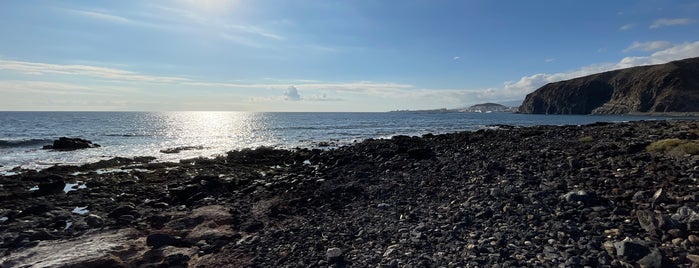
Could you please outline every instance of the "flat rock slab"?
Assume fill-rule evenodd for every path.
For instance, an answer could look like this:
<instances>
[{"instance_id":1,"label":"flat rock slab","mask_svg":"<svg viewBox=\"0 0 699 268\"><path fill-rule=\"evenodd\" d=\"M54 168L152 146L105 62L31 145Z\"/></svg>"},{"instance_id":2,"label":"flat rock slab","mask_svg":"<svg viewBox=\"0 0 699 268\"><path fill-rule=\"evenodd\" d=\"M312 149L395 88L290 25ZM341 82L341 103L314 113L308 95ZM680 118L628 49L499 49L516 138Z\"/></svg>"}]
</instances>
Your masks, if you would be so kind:
<instances>
[{"instance_id":1,"label":"flat rock slab","mask_svg":"<svg viewBox=\"0 0 699 268\"><path fill-rule=\"evenodd\" d=\"M14 253L2 258L0 262L0 267L32 267L36 268L49 267L69 267L80 265L92 264L96 267L102 265L117 266L122 262L121 258L135 252L147 250L142 246L146 243L136 238L142 237L139 232L133 229L123 229L118 231L97 233L87 235L69 240L53 241L42 241L38 246L25 250Z\"/></svg>"}]
</instances>

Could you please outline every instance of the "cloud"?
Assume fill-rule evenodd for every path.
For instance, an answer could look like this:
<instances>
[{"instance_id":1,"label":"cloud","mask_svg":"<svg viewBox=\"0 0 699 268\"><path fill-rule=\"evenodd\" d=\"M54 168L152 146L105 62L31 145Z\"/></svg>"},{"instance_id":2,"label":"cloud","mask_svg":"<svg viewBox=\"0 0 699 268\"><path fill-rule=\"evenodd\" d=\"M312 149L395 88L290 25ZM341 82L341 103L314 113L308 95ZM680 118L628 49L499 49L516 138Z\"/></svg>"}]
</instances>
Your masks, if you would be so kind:
<instances>
[{"instance_id":1,"label":"cloud","mask_svg":"<svg viewBox=\"0 0 699 268\"><path fill-rule=\"evenodd\" d=\"M453 59L455 61L457 61L461 58L458 56L454 56Z\"/></svg>"},{"instance_id":2,"label":"cloud","mask_svg":"<svg viewBox=\"0 0 699 268\"><path fill-rule=\"evenodd\" d=\"M544 60L544 62L549 63L551 63L555 61L555 59L553 58L548 58Z\"/></svg>"},{"instance_id":3,"label":"cloud","mask_svg":"<svg viewBox=\"0 0 699 268\"><path fill-rule=\"evenodd\" d=\"M118 96L125 93L131 94L139 90L132 88L109 86L90 86L68 83L41 81L4 80L0 80L0 91L4 94L16 93L21 94L32 93L58 95L85 95L108 96Z\"/></svg>"},{"instance_id":4,"label":"cloud","mask_svg":"<svg viewBox=\"0 0 699 268\"><path fill-rule=\"evenodd\" d=\"M297 88L293 86L290 86L285 90L284 95L284 99L290 101L297 101L301 100L301 97L298 92Z\"/></svg>"},{"instance_id":5,"label":"cloud","mask_svg":"<svg viewBox=\"0 0 699 268\"><path fill-rule=\"evenodd\" d=\"M616 63L600 64L586 66L574 71L550 74L537 74L526 76L515 82L511 81L505 83L503 93L514 95L518 94L522 97L528 93L548 83L566 80L570 79L607 71L638 66L665 63L676 60L699 56L699 41L688 43L676 44L659 51L655 52L648 56L630 57L625 57Z\"/></svg>"},{"instance_id":6,"label":"cloud","mask_svg":"<svg viewBox=\"0 0 699 268\"><path fill-rule=\"evenodd\" d=\"M673 19L658 19L653 22L650 26L649 28L652 29L657 29L662 27L673 26L686 25L691 24L695 22L695 20L688 18L677 18Z\"/></svg>"},{"instance_id":7,"label":"cloud","mask_svg":"<svg viewBox=\"0 0 699 268\"><path fill-rule=\"evenodd\" d=\"M107 21L115 23L133 23L133 21L124 17L119 16L111 14L105 12L86 10L68 9L64 9L64 10L74 14L77 14L82 16L100 20Z\"/></svg>"},{"instance_id":8,"label":"cloud","mask_svg":"<svg viewBox=\"0 0 699 268\"><path fill-rule=\"evenodd\" d=\"M299 87L310 90L322 90L349 93L360 93L378 94L390 92L396 92L402 90L415 88L413 85L396 83L385 83L366 81L360 81L356 82L340 82L336 83L318 82L298 84L296 85ZM253 89L274 89L283 90L288 89L288 86L280 83L276 84L272 83L268 84L254 83L247 84L243 83L226 83L216 82L191 81L182 83L186 85L202 87L207 87Z\"/></svg>"},{"instance_id":9,"label":"cloud","mask_svg":"<svg viewBox=\"0 0 699 268\"><path fill-rule=\"evenodd\" d=\"M666 41L659 41L641 42L635 41L637 42L633 42L630 46L623 50L623 52L638 51L654 51L670 47L672 45L670 42Z\"/></svg>"},{"instance_id":10,"label":"cloud","mask_svg":"<svg viewBox=\"0 0 699 268\"><path fill-rule=\"evenodd\" d=\"M622 26L618 29L624 31L632 29L635 25L633 24L626 24Z\"/></svg>"},{"instance_id":11,"label":"cloud","mask_svg":"<svg viewBox=\"0 0 699 268\"><path fill-rule=\"evenodd\" d=\"M272 33L268 31L255 26L243 25L226 25L226 28L259 36L277 40L283 40L286 38L285 37L275 34Z\"/></svg>"},{"instance_id":12,"label":"cloud","mask_svg":"<svg viewBox=\"0 0 699 268\"><path fill-rule=\"evenodd\" d=\"M0 70L7 70L25 74L36 75L56 74L65 75L86 76L96 78L111 80L146 82L171 83L189 81L189 79L176 77L146 75L131 71L126 70L102 67L86 65L69 65L42 63L22 61L4 60L0 60Z\"/></svg>"}]
</instances>

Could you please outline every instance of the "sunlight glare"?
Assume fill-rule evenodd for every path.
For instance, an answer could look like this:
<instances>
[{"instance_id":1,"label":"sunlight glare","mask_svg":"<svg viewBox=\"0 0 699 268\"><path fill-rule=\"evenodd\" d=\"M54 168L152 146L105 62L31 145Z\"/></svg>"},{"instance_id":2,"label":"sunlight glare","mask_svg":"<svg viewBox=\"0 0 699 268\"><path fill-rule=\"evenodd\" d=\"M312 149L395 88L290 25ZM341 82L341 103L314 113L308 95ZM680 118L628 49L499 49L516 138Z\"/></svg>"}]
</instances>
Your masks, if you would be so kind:
<instances>
[{"instance_id":1,"label":"sunlight glare","mask_svg":"<svg viewBox=\"0 0 699 268\"><path fill-rule=\"evenodd\" d=\"M237 4L239 2L236 0L180 0L188 9L211 15L224 15L230 13Z\"/></svg>"}]
</instances>

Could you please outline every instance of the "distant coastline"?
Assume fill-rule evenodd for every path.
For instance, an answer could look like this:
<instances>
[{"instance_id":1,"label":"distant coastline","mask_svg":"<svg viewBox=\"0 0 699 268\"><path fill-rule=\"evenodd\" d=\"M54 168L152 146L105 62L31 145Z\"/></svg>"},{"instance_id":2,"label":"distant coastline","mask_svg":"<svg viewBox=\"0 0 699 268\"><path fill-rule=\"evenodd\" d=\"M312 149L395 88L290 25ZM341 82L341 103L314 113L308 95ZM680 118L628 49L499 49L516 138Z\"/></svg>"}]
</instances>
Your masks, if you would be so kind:
<instances>
[{"instance_id":1,"label":"distant coastline","mask_svg":"<svg viewBox=\"0 0 699 268\"><path fill-rule=\"evenodd\" d=\"M468 107L462 108L456 108L452 109L444 108L437 109L415 110L395 110L389 112L400 112L423 113L490 113L494 112L507 113L516 113L520 107L516 106L506 106L501 104L495 103L484 103L480 104L476 104Z\"/></svg>"}]
</instances>

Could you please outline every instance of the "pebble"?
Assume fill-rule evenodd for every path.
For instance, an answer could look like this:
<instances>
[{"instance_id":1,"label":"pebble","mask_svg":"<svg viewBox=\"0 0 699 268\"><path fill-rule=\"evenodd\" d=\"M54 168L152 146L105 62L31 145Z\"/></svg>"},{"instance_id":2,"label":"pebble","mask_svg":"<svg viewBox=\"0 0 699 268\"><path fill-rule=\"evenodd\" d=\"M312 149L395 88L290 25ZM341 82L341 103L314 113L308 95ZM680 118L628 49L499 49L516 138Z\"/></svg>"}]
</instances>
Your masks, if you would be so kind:
<instances>
[{"instance_id":1,"label":"pebble","mask_svg":"<svg viewBox=\"0 0 699 268\"><path fill-rule=\"evenodd\" d=\"M326 254L326 258L328 262L334 262L339 260L340 259L341 259L343 253L341 249L336 247L332 247L332 248L327 249Z\"/></svg>"}]
</instances>

